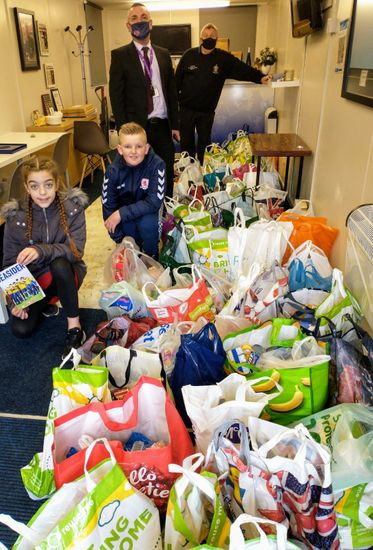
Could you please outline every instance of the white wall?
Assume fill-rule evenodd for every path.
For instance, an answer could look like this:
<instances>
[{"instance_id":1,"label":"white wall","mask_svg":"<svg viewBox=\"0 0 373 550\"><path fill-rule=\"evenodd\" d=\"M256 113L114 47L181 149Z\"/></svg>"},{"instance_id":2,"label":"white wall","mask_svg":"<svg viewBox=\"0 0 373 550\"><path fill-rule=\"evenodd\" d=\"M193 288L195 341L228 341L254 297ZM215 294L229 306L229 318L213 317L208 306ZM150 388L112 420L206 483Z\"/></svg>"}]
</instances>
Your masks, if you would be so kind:
<instances>
[{"instance_id":1,"label":"white wall","mask_svg":"<svg viewBox=\"0 0 373 550\"><path fill-rule=\"evenodd\" d=\"M20 7L20 2L16 0L2 0L0 16L0 56L3 74L9 74L7 85L1 87L1 98L2 112L5 116L0 117L0 131L18 130L23 131L31 122L31 112L37 108L42 113L41 94L49 92L45 85L43 64L50 63L54 65L56 81L56 86L59 90L64 105L70 105L84 102L83 88L82 84L80 58L73 56L71 52L76 46L72 37L62 29L68 25L74 30L79 23L85 27L85 17L83 4L82 0L65 0L61 1L53 0L22 0L22 8L35 12L35 20L46 23L47 27L50 56L40 58L41 69L33 71L21 71L13 8ZM88 80L89 101L99 108L99 102L94 93L90 88ZM89 76L89 65L86 61L86 70Z\"/></svg>"},{"instance_id":2,"label":"white wall","mask_svg":"<svg viewBox=\"0 0 373 550\"><path fill-rule=\"evenodd\" d=\"M344 225L346 216L351 209L364 202L373 202L373 109L357 103L341 98L342 74L334 71L337 56L338 36L328 34L326 28L304 39L293 39L291 33L290 4L288 0L270 0L267 5L258 7L256 54L264 46L275 46L279 54L276 71L292 68L301 81L301 88L275 91L275 103L280 115L279 132L297 132L313 150L313 156L305 161L302 196L311 196L317 214L327 216L332 225L339 228L341 233L334 248L332 261L343 268L346 242ZM0 55L2 74L6 76L6 83L1 86L0 94L1 106L0 131L23 130L30 122L30 114L33 109L41 109L40 95L46 92L43 71L21 72L14 21L13 7L20 3L16 0L0 0ZM41 63L54 63L57 83L63 102L67 105L83 102L83 96L79 58L72 57L71 51L75 45L63 28L68 24L73 30L79 24L85 25L83 0L22 0L22 8L34 10L36 19L47 24L51 55L41 59ZM103 12L103 19L106 61L109 69L111 49L126 43L131 39L125 25L127 11L107 8ZM197 10L152 13L154 24L184 23L192 23L192 45L198 45L199 15ZM329 14L341 20L351 15L352 0L335 0ZM89 101L99 106L95 94L89 90Z\"/></svg>"},{"instance_id":3,"label":"white wall","mask_svg":"<svg viewBox=\"0 0 373 550\"><path fill-rule=\"evenodd\" d=\"M279 52L278 70L293 68L301 80L301 88L276 91L275 102L280 114L279 132L296 131L313 151L313 157L305 159L305 166L303 175L302 196L312 198L316 214L328 217L329 223L341 231L333 249L332 260L335 265L344 268L346 241L345 219L350 210L363 203L373 202L373 108L341 98L342 73L335 73L338 43L338 34L328 34L326 24L323 30L306 38L296 39L291 37L289 0L272 0L269 5L258 8L257 52L263 45L275 46ZM332 9L326 15L337 17L338 22L351 16L352 0L334 0ZM261 43L259 28L266 28L265 37Z\"/></svg>"}]
</instances>

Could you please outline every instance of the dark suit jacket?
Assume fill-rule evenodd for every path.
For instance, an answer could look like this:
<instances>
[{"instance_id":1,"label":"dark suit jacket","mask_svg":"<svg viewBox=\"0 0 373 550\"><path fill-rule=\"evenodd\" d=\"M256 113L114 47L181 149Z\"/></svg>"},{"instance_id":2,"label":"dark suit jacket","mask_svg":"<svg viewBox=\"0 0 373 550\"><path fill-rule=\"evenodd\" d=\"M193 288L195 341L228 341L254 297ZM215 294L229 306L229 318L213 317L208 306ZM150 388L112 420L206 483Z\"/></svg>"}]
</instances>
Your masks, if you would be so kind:
<instances>
[{"instance_id":1,"label":"dark suit jacket","mask_svg":"<svg viewBox=\"0 0 373 550\"><path fill-rule=\"evenodd\" d=\"M135 46L132 41L131 43L116 49L112 50L109 87L110 99L117 129L126 122L136 122L145 128L147 121L147 99L145 77L141 62ZM167 49L152 44L159 66L163 92L168 112L168 119L172 129L179 129L177 96L175 78L170 55Z\"/></svg>"}]
</instances>

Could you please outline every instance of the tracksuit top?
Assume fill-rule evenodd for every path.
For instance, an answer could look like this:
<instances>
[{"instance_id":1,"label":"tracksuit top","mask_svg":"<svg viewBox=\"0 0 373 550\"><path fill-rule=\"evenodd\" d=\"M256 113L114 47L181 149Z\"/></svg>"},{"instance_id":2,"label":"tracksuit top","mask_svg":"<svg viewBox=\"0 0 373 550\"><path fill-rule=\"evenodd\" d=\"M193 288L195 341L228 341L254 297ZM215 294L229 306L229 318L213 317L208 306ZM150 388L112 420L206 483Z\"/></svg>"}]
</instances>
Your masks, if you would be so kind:
<instances>
[{"instance_id":1,"label":"tracksuit top","mask_svg":"<svg viewBox=\"0 0 373 550\"><path fill-rule=\"evenodd\" d=\"M113 162L108 168L103 180L102 195L103 216L106 220L114 211L119 210L122 222L129 222L137 220L145 215L158 212L162 205L165 193L166 184L165 163L159 156L155 154L151 147L149 151L142 162L138 165L133 167L127 165L121 155L118 154Z\"/></svg>"},{"instance_id":2,"label":"tracksuit top","mask_svg":"<svg viewBox=\"0 0 373 550\"><path fill-rule=\"evenodd\" d=\"M176 69L176 81L180 106L189 110L206 113L210 112L214 112L218 103L224 83L227 78L244 81L248 81L260 83L264 75L258 70L247 65L231 54L216 47L210 54L201 54L199 46L188 50L184 53Z\"/></svg>"}]
</instances>

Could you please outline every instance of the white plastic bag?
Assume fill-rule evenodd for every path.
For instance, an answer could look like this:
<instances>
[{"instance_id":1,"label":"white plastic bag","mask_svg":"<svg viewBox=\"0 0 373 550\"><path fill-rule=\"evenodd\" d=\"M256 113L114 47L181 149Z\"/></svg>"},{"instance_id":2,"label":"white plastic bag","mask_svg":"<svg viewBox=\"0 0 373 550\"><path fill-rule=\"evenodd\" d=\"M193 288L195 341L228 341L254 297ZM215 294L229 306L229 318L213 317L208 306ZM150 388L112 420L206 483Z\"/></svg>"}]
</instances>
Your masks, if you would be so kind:
<instances>
[{"instance_id":1,"label":"white plastic bag","mask_svg":"<svg viewBox=\"0 0 373 550\"><path fill-rule=\"evenodd\" d=\"M111 345L105 349L91 361L91 365L98 365L107 367L109 371L109 386L110 390L114 390L126 388L131 388L138 380L142 376L146 376L158 379L164 378L163 366L159 354L140 350L129 349L116 345Z\"/></svg>"},{"instance_id":2,"label":"white plastic bag","mask_svg":"<svg viewBox=\"0 0 373 550\"><path fill-rule=\"evenodd\" d=\"M249 416L259 417L263 409L275 394L268 395L260 392L255 392L252 386L263 378L248 382L243 376L233 373L216 385L204 386L197 386L187 385L182 388L183 399L187 413L192 422L193 429L196 439L196 447L205 454L213 437L215 430L228 419L236 419L246 422ZM269 377L263 377L266 381Z\"/></svg>"}]
</instances>

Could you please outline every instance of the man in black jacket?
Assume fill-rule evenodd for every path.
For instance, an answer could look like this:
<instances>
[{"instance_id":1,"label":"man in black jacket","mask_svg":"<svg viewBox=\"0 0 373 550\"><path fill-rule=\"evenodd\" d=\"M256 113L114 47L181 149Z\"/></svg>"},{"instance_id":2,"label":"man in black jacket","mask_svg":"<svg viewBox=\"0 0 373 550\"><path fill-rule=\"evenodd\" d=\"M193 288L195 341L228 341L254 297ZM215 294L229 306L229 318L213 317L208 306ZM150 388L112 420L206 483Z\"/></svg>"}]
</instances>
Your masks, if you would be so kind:
<instances>
[{"instance_id":1,"label":"man in black jacket","mask_svg":"<svg viewBox=\"0 0 373 550\"><path fill-rule=\"evenodd\" d=\"M133 38L131 43L116 49L112 50L109 87L111 104L118 131L123 123L134 122L139 124L146 130L148 141L156 153L166 162L167 184L167 195L172 197L173 181L174 147L172 138L180 140L177 98L175 79L170 54L167 50L150 43L150 36L152 21L149 12L143 4L134 3L128 12L127 27Z\"/></svg>"},{"instance_id":2,"label":"man in black jacket","mask_svg":"<svg viewBox=\"0 0 373 550\"><path fill-rule=\"evenodd\" d=\"M210 23L203 27L200 34L201 46L187 50L183 55L176 69L176 80L180 106L180 119L181 151L187 151L191 156L195 156L195 129L198 137L197 152L198 158L202 165L205 147L211 143L211 131L213 124L215 112L222 90L224 83L227 78L264 84L270 81L272 77L263 75L260 71L247 65L226 51L216 48L218 33L216 26Z\"/></svg>"}]
</instances>

